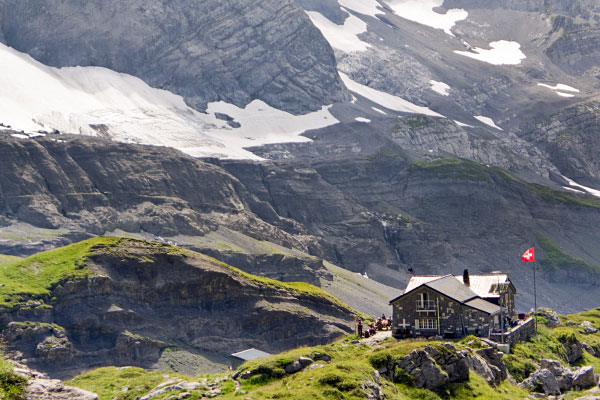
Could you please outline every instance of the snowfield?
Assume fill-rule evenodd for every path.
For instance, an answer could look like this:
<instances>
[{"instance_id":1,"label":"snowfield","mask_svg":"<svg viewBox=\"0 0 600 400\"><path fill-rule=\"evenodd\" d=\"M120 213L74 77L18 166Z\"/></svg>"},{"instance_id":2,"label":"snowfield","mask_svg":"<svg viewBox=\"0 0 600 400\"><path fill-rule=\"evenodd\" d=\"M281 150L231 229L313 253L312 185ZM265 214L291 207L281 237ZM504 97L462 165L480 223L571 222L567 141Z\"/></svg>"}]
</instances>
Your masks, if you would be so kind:
<instances>
[{"instance_id":1,"label":"snowfield","mask_svg":"<svg viewBox=\"0 0 600 400\"><path fill-rule=\"evenodd\" d=\"M325 127L339 122L330 113L328 107L323 107L320 111L298 116L275 109L257 99L242 109L224 102L208 104L208 114L199 112L187 106L182 97L164 90L152 88L138 78L103 68L93 67L54 68L43 65L30 57L0 43L0 123L28 133L40 131L48 132L58 130L62 132L95 136L106 136L121 142L146 144L175 147L193 156L213 156L227 158L259 158L243 148L271 143L301 142L310 140L299 135L307 130ZM224 121L216 118L214 112L226 114L240 124L241 128L232 128ZM25 139L33 136L20 134L14 137Z\"/></svg>"},{"instance_id":2,"label":"snowfield","mask_svg":"<svg viewBox=\"0 0 600 400\"><path fill-rule=\"evenodd\" d=\"M356 12L362 14L374 17L385 13L379 9L380 5L376 0L338 0L338 2L341 6L345 8Z\"/></svg>"},{"instance_id":3,"label":"snowfield","mask_svg":"<svg viewBox=\"0 0 600 400\"><path fill-rule=\"evenodd\" d=\"M409 20L437 29L441 29L450 36L455 36L451 31L452 27L459 21L464 20L468 17L468 12L463 9L451 9L447 10L446 14L441 14L433 10L443 5L444 0L387 0L386 2L396 15L405 19Z\"/></svg>"},{"instance_id":4,"label":"snowfield","mask_svg":"<svg viewBox=\"0 0 600 400\"><path fill-rule=\"evenodd\" d=\"M426 107L416 105L399 97L371 88L354 81L344 73L340 72L342 80L348 89L386 108L397 111L402 112L423 114L436 117L444 117L444 116Z\"/></svg>"},{"instance_id":5,"label":"snowfield","mask_svg":"<svg viewBox=\"0 0 600 400\"><path fill-rule=\"evenodd\" d=\"M355 16L351 15L345 20L344 25L340 25L336 24L318 12L311 11L307 11L307 13L313 23L320 31L333 48L340 50L347 53L358 51L365 51L372 46L360 40L357 36L367 31L367 23Z\"/></svg>"},{"instance_id":6,"label":"snowfield","mask_svg":"<svg viewBox=\"0 0 600 400\"><path fill-rule=\"evenodd\" d=\"M518 42L502 40L489 43L490 49L474 48L473 52L469 51L459 51L455 50L454 52L461 55L494 65L518 65L527 56L520 50L521 46Z\"/></svg>"}]
</instances>

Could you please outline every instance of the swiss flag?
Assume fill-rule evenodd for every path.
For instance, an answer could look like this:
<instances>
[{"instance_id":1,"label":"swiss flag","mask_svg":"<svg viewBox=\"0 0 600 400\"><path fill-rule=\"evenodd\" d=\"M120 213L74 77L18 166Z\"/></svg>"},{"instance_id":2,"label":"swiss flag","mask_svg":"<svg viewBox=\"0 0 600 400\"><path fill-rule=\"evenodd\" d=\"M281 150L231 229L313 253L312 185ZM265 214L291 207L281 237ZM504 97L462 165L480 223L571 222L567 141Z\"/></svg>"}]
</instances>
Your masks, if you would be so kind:
<instances>
[{"instance_id":1,"label":"swiss flag","mask_svg":"<svg viewBox=\"0 0 600 400\"><path fill-rule=\"evenodd\" d=\"M535 262L534 249L533 247L529 249L522 255L522 261L525 262Z\"/></svg>"}]
</instances>

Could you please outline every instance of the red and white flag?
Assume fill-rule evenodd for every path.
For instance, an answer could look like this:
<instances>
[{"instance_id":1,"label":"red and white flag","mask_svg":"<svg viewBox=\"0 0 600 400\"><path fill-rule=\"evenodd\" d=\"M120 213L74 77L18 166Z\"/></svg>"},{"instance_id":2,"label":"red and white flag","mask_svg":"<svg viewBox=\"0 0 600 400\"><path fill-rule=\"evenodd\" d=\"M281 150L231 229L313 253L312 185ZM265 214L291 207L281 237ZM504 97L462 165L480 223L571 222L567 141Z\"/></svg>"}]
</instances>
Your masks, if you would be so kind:
<instances>
[{"instance_id":1,"label":"red and white flag","mask_svg":"<svg viewBox=\"0 0 600 400\"><path fill-rule=\"evenodd\" d=\"M525 262L535 262L534 249L533 247L529 249L522 255L522 261Z\"/></svg>"}]
</instances>

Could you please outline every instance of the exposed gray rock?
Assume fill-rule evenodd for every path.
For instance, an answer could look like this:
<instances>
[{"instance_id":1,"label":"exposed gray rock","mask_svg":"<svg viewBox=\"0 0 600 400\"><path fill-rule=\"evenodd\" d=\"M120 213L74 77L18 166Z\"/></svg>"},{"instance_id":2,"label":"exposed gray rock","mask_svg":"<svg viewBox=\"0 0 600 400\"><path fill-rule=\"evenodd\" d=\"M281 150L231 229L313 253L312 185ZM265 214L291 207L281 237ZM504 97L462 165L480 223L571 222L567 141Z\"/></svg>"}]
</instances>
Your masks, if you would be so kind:
<instances>
[{"instance_id":1,"label":"exposed gray rock","mask_svg":"<svg viewBox=\"0 0 600 400\"><path fill-rule=\"evenodd\" d=\"M419 388L424 388L432 390L436 390L441 388L449 381L448 374L437 367L433 358L424 350L414 350L400 361L399 366L401 368L413 377L415 386Z\"/></svg>"},{"instance_id":2,"label":"exposed gray rock","mask_svg":"<svg viewBox=\"0 0 600 400\"><path fill-rule=\"evenodd\" d=\"M176 248L124 238L109 248L98 246L87 256L86 265L92 276L61 282L46 299L46 304L51 305L54 326L48 323L13 323L2 333L10 348L21 351L29 363L54 377L68 377L90 368L104 365L152 367L158 360L167 341L185 344L187 350L196 354L226 357L232 352L254 347L274 353L298 346L329 342L344 332L351 332L352 310L325 298L292 292L276 285L270 286L248 279L213 259L190 251L182 252ZM0 309L0 323L7 325L17 314L24 319L36 317L35 312L28 316L29 307L16 307L12 310ZM291 365L299 370L313 361L306 358ZM62 332L63 338L48 335L49 331Z\"/></svg>"},{"instance_id":3,"label":"exposed gray rock","mask_svg":"<svg viewBox=\"0 0 600 400\"><path fill-rule=\"evenodd\" d=\"M531 391L541 391L548 395L557 395L561 393L559 385L555 377L548 369L542 369L535 372L528 378L522 382L519 386L526 388Z\"/></svg>"},{"instance_id":4,"label":"exposed gray rock","mask_svg":"<svg viewBox=\"0 0 600 400\"><path fill-rule=\"evenodd\" d=\"M293 361L293 362L286 366L285 368L285 372L289 374L295 373L300 371L304 368L302 364L298 361Z\"/></svg>"},{"instance_id":5,"label":"exposed gray rock","mask_svg":"<svg viewBox=\"0 0 600 400\"><path fill-rule=\"evenodd\" d=\"M456 348L451 343L445 343L442 348L438 348L430 346L426 346L424 349L448 375L448 382L452 383L455 382L460 382L468 380L469 376L469 366L466 360L466 355L469 354L465 351L458 352Z\"/></svg>"},{"instance_id":6,"label":"exposed gray rock","mask_svg":"<svg viewBox=\"0 0 600 400\"><path fill-rule=\"evenodd\" d=\"M573 372L568 368L563 366L559 361L555 360L551 360L543 359L541 362L541 369L548 369L555 377L559 385L560 390L564 393L572 388L573 384Z\"/></svg>"},{"instance_id":7,"label":"exposed gray rock","mask_svg":"<svg viewBox=\"0 0 600 400\"><path fill-rule=\"evenodd\" d=\"M466 361L469 369L476 373L480 375L485 379L488 384L498 384L499 382L498 378L500 374L498 368L490 364L478 354L474 353L470 357L466 357Z\"/></svg>"},{"instance_id":8,"label":"exposed gray rock","mask_svg":"<svg viewBox=\"0 0 600 400\"><path fill-rule=\"evenodd\" d=\"M574 342L567 342L562 344L565 349L567 360L570 364L580 359L583 355L583 346L580 342L576 341Z\"/></svg>"},{"instance_id":9,"label":"exposed gray rock","mask_svg":"<svg viewBox=\"0 0 600 400\"><path fill-rule=\"evenodd\" d=\"M311 359L306 357L300 357L298 361L303 368L305 368L315 362Z\"/></svg>"},{"instance_id":10,"label":"exposed gray rock","mask_svg":"<svg viewBox=\"0 0 600 400\"><path fill-rule=\"evenodd\" d=\"M560 325L560 319L558 315L554 310L547 308L538 308L537 313L538 315L546 318L548 322L547 321L547 326L551 327L552 328L556 327Z\"/></svg>"},{"instance_id":11,"label":"exposed gray rock","mask_svg":"<svg viewBox=\"0 0 600 400\"><path fill-rule=\"evenodd\" d=\"M593 334L598 332L598 329L594 327L590 321L584 321L581 323L581 327L584 329L584 333L587 334Z\"/></svg>"},{"instance_id":12,"label":"exposed gray rock","mask_svg":"<svg viewBox=\"0 0 600 400\"><path fill-rule=\"evenodd\" d=\"M597 377L595 376L593 366L585 366L574 372L573 379L573 387L580 389L585 389L597 385L598 381Z\"/></svg>"},{"instance_id":13,"label":"exposed gray rock","mask_svg":"<svg viewBox=\"0 0 600 400\"><path fill-rule=\"evenodd\" d=\"M370 381L372 380L366 380L361 385L364 392L369 400L385 400L386 398L385 394L380 384L381 383Z\"/></svg>"},{"instance_id":14,"label":"exposed gray rock","mask_svg":"<svg viewBox=\"0 0 600 400\"><path fill-rule=\"evenodd\" d=\"M66 386L59 380L41 379L33 379L28 385L25 396L25 400L98 400L98 395L78 388Z\"/></svg>"},{"instance_id":15,"label":"exposed gray rock","mask_svg":"<svg viewBox=\"0 0 600 400\"><path fill-rule=\"evenodd\" d=\"M503 353L491 347L488 348L480 349L475 351L475 353L483 358L489 365L491 370L494 374L496 383L498 383L506 379L508 375L506 364L502 361Z\"/></svg>"},{"instance_id":16,"label":"exposed gray rock","mask_svg":"<svg viewBox=\"0 0 600 400\"><path fill-rule=\"evenodd\" d=\"M329 45L304 12L290 0L269 0L259 3L248 0L234 2L177 0L172 2L138 0L124 2L88 1L83 5L75 1L54 1L38 0L25 2L8 0L0 3L1 29L5 43L49 65L60 67L82 65L101 66L140 77L152 86L169 90L183 96L191 106L202 110L208 102L223 100L243 107L256 97L275 107L294 112L303 112L349 98L337 74L334 55ZM74 8L80 11L76 14L71 13Z\"/></svg>"}]
</instances>

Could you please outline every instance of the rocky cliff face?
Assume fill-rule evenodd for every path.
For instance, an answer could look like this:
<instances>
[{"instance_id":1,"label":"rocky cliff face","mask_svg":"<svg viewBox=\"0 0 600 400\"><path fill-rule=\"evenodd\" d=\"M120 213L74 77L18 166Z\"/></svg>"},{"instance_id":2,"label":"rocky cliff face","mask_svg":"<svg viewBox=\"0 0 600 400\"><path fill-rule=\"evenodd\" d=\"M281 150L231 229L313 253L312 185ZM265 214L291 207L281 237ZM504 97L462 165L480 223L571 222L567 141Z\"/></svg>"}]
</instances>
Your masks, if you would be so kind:
<instances>
[{"instance_id":1,"label":"rocky cliff face","mask_svg":"<svg viewBox=\"0 0 600 400\"><path fill-rule=\"evenodd\" d=\"M107 365L135 365L149 367L156 363L165 348L183 348L190 352L224 360L229 354L253 347L274 353L297 346L323 343L351 330L352 311L324 293L253 278L205 256L176 248L131 240L106 239L93 246L82 262L92 273L86 278L72 278L53 285L48 296L31 296L29 302L3 307L0 317L5 328L2 335L11 347L23 353L24 362L57 376L69 375L94 366ZM29 268L26 263L16 268ZM35 267L42 269L47 266L42 264Z\"/></svg>"},{"instance_id":2,"label":"rocky cliff face","mask_svg":"<svg viewBox=\"0 0 600 400\"><path fill-rule=\"evenodd\" d=\"M461 273L464 268L483 273L499 269L510 273L522 296L518 301L520 309L531 303L530 271L523 269L519 257L524 243L537 243L540 261L547 260L541 275L545 289L553 293L546 304L565 311L591 306L600 258L596 242L599 235L598 201L591 197L531 184L506 171L463 160L413 158L415 153L401 151L392 144L377 154L328 161L228 162L213 160L214 164L199 161L169 149L115 144L99 140L88 142L76 137L60 144L47 138L27 141L5 140L1 142L6 168L0 182L3 223L0 253L27 254L43 248L64 244L91 234L117 233L182 243L257 274L286 281L302 280L315 283L329 277L318 259L323 259L402 289L411 272L418 274ZM264 242L264 249L241 245L245 235ZM572 289L589 293L590 305L570 296ZM565 275L575 286L563 285ZM229 233L221 236L221 228Z\"/></svg>"},{"instance_id":3,"label":"rocky cliff face","mask_svg":"<svg viewBox=\"0 0 600 400\"><path fill-rule=\"evenodd\" d=\"M150 85L182 95L190 106L203 110L207 103L222 100L243 107L254 99L260 99L277 108L299 113L320 109L324 105L346 100L348 96L337 74L332 50L304 13L291 0L258 2L246 0L233 3L214 1L197 2L186 0L170 1L91 1L84 4L77 1L34 1L24 2L7 0L0 3L1 26L0 39L6 44L30 55L45 64L53 66L101 66L140 77Z\"/></svg>"}]
</instances>

